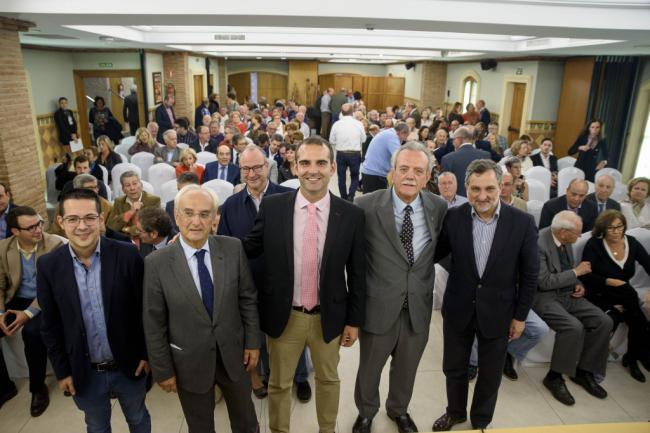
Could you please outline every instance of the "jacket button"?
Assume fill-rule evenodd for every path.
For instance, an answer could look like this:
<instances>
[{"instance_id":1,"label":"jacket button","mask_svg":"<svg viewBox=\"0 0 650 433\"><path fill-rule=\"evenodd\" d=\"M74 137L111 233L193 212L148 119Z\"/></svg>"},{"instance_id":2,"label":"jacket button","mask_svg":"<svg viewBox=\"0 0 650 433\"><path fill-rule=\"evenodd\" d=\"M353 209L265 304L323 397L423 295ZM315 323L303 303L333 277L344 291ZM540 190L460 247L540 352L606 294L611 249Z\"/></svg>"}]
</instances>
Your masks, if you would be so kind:
<instances>
[{"instance_id":1,"label":"jacket button","mask_svg":"<svg viewBox=\"0 0 650 433\"><path fill-rule=\"evenodd\" d=\"M477 288L480 288L478 289L482 288L482 284L478 284Z\"/></svg>"},{"instance_id":2,"label":"jacket button","mask_svg":"<svg viewBox=\"0 0 650 433\"><path fill-rule=\"evenodd\" d=\"M473 301L472 299L472 303L475 304L476 302L475 298Z\"/></svg>"}]
</instances>

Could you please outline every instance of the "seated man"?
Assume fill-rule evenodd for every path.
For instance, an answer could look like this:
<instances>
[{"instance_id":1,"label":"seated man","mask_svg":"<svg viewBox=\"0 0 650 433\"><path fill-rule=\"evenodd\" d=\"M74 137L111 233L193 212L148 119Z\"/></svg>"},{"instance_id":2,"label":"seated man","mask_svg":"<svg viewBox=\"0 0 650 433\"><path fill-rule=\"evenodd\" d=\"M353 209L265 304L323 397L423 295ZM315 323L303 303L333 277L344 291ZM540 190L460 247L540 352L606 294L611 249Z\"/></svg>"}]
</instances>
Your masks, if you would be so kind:
<instances>
[{"instance_id":1,"label":"seated man","mask_svg":"<svg viewBox=\"0 0 650 433\"><path fill-rule=\"evenodd\" d=\"M190 130L189 129L189 120L185 117L178 117L175 122L174 127L177 133L177 139L179 143L187 143L190 147L194 147L198 141L198 137L196 133Z\"/></svg>"},{"instance_id":2,"label":"seated man","mask_svg":"<svg viewBox=\"0 0 650 433\"><path fill-rule=\"evenodd\" d=\"M218 147L217 152L217 161L208 163L205 168L203 179L203 183L207 182L214 179L219 179L227 181L234 185L240 184L240 168L231 162L231 150L227 145L223 144Z\"/></svg>"},{"instance_id":3,"label":"seated man","mask_svg":"<svg viewBox=\"0 0 650 433\"><path fill-rule=\"evenodd\" d=\"M544 203L541 213L539 225L540 230L551 225L552 218L561 211L567 210L571 211L580 216L582 221L581 228L583 233L590 231L598 215L598 210L594 202L585 200L588 192L588 185L587 181L580 179L573 179L569 184L566 190L566 194L548 201Z\"/></svg>"},{"instance_id":4,"label":"seated man","mask_svg":"<svg viewBox=\"0 0 650 433\"><path fill-rule=\"evenodd\" d=\"M89 159L85 155L80 155L75 158L73 163L76 175L85 174L91 174L90 163ZM98 193L103 199L108 199L106 186L101 179L96 176L98 185L99 188ZM69 180L62 188L60 197L61 197L74 188L73 184L73 180Z\"/></svg>"},{"instance_id":5,"label":"seated man","mask_svg":"<svg viewBox=\"0 0 650 433\"><path fill-rule=\"evenodd\" d=\"M591 263L583 262L574 267L571 243L575 243L582 231L582 220L572 211L563 210L556 214L552 220L551 227L540 230L538 239L540 266L538 291L533 306L534 310L556 333L550 369L543 381L544 386L549 389L555 399L566 405L572 405L576 402L566 387L562 374L567 375L576 383L582 386L588 393L601 399L607 397L607 392L595 382L594 375L604 375L606 370L610 332L613 326L613 321L607 314L584 298L585 289L577 277L591 273Z\"/></svg>"},{"instance_id":6,"label":"seated man","mask_svg":"<svg viewBox=\"0 0 650 433\"><path fill-rule=\"evenodd\" d=\"M514 185L514 179L511 173L505 171L503 174L503 180L500 197L502 202L508 205L510 205L524 212L527 212L527 202L520 198L513 195Z\"/></svg>"},{"instance_id":7,"label":"seated man","mask_svg":"<svg viewBox=\"0 0 650 433\"><path fill-rule=\"evenodd\" d=\"M165 211L159 207L149 207L141 209L138 213L135 224L136 225L137 235L140 241L140 253L143 258L156 250L166 247L172 237L172 232L173 228L170 218Z\"/></svg>"},{"instance_id":8,"label":"seated man","mask_svg":"<svg viewBox=\"0 0 650 433\"><path fill-rule=\"evenodd\" d=\"M209 127L204 125L200 125L197 129L198 136L197 140L189 144L190 148L194 150L198 153L203 151L215 153L218 145L210 140L210 131Z\"/></svg>"},{"instance_id":9,"label":"seated man","mask_svg":"<svg viewBox=\"0 0 650 433\"><path fill-rule=\"evenodd\" d=\"M160 207L160 198L154 195L150 195L144 190L138 174L134 171L126 171L120 177L120 182L125 195L115 200L106 225L110 229L134 237L136 233L134 225L137 212L144 207Z\"/></svg>"},{"instance_id":10,"label":"seated man","mask_svg":"<svg viewBox=\"0 0 650 433\"><path fill-rule=\"evenodd\" d=\"M36 263L38 258L62 245L62 240L59 236L43 233L43 221L34 209L24 206L12 207L7 218L7 224L13 236L0 241L0 338L22 331L26 359L29 371L29 388L32 395L30 413L35 417L41 415L49 406L49 392L45 384L47 353L40 332L41 321L40 308L37 300ZM9 377L4 358L0 352L0 407L18 393L16 387Z\"/></svg>"},{"instance_id":11,"label":"seated man","mask_svg":"<svg viewBox=\"0 0 650 433\"><path fill-rule=\"evenodd\" d=\"M191 184L200 184L199 179L197 174L192 172L183 172L177 179L177 190L179 191L185 186ZM179 230L175 220L174 211L174 205L175 201L172 199L166 203L165 208L166 213L168 214L172 223L172 229L173 235L177 234Z\"/></svg>"},{"instance_id":12,"label":"seated man","mask_svg":"<svg viewBox=\"0 0 650 433\"><path fill-rule=\"evenodd\" d=\"M621 207L618 202L610 198L615 189L615 181L613 177L607 174L602 174L596 179L595 188L595 192L591 193L586 196L586 201L590 201L596 204L599 214L609 209L612 209L620 211Z\"/></svg>"},{"instance_id":13,"label":"seated man","mask_svg":"<svg viewBox=\"0 0 650 433\"><path fill-rule=\"evenodd\" d=\"M469 201L464 197L456 194L457 190L457 180L455 174L446 170L438 176L438 185L440 192L440 196L447 202L448 208L457 207Z\"/></svg>"},{"instance_id":14,"label":"seated man","mask_svg":"<svg viewBox=\"0 0 650 433\"><path fill-rule=\"evenodd\" d=\"M156 147L154 150L154 163L166 163L175 167L180 164L180 150L177 146L177 135L175 130L171 129L163 132L163 141L165 142L165 146L161 147Z\"/></svg>"}]
</instances>

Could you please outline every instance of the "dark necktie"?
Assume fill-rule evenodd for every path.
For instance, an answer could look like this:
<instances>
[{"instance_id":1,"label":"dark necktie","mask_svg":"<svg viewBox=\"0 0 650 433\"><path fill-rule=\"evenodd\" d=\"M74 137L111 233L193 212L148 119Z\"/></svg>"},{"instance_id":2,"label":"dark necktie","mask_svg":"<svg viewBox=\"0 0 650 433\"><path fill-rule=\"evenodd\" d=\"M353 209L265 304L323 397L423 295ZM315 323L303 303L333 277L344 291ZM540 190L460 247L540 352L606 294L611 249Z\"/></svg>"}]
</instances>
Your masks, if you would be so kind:
<instances>
[{"instance_id":1,"label":"dark necktie","mask_svg":"<svg viewBox=\"0 0 650 433\"><path fill-rule=\"evenodd\" d=\"M198 270L202 300L205 307L211 319L212 318L214 297L214 288L210 274L204 260L206 250L203 249L196 251L195 255L197 259Z\"/></svg>"},{"instance_id":2,"label":"dark necktie","mask_svg":"<svg viewBox=\"0 0 650 433\"><path fill-rule=\"evenodd\" d=\"M235 165L239 166L239 154L238 152L236 157L235 164Z\"/></svg>"},{"instance_id":3,"label":"dark necktie","mask_svg":"<svg viewBox=\"0 0 650 433\"><path fill-rule=\"evenodd\" d=\"M220 167L221 173L222 174L218 177L221 178L219 179L226 180L226 167L222 167L224 166Z\"/></svg>"},{"instance_id":4,"label":"dark necktie","mask_svg":"<svg viewBox=\"0 0 650 433\"><path fill-rule=\"evenodd\" d=\"M404 216L403 221L402 230L400 234L400 239L407 256L408 262L411 267L414 263L414 254L412 240L413 242L413 231L414 233L413 224L411 218L411 214L413 210L411 206L407 205L404 210Z\"/></svg>"}]
</instances>

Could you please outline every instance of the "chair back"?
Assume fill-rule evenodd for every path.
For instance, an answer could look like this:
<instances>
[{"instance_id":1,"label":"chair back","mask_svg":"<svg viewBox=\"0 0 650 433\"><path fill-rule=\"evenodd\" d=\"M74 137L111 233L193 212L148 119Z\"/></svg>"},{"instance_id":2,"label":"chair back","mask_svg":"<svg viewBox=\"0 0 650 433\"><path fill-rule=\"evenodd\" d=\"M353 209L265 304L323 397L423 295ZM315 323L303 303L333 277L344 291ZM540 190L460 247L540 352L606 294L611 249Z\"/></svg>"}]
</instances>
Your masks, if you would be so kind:
<instances>
[{"instance_id":1,"label":"chair back","mask_svg":"<svg viewBox=\"0 0 650 433\"><path fill-rule=\"evenodd\" d=\"M147 152L139 152L132 156L130 162L140 167L143 174L143 180L149 181L149 176L148 172L150 167L153 165L154 159L154 154Z\"/></svg>"},{"instance_id":2,"label":"chair back","mask_svg":"<svg viewBox=\"0 0 650 433\"><path fill-rule=\"evenodd\" d=\"M566 189L572 180L577 178L580 179L585 179L585 175L583 171L575 167L571 166L566 168L560 169L558 173L558 195L562 195L565 193Z\"/></svg>"},{"instance_id":3,"label":"chair back","mask_svg":"<svg viewBox=\"0 0 650 433\"><path fill-rule=\"evenodd\" d=\"M219 203L220 205L224 203L226 199L233 195L234 186L229 182L219 179L212 179L202 185L211 189L216 193L219 198Z\"/></svg>"},{"instance_id":4,"label":"chair back","mask_svg":"<svg viewBox=\"0 0 650 433\"><path fill-rule=\"evenodd\" d=\"M154 186L155 194L156 195L161 197L161 193L160 189L165 182L172 180L176 181L176 172L175 168L168 164L164 163L153 164L150 168L149 166L148 177L148 182Z\"/></svg>"}]
</instances>

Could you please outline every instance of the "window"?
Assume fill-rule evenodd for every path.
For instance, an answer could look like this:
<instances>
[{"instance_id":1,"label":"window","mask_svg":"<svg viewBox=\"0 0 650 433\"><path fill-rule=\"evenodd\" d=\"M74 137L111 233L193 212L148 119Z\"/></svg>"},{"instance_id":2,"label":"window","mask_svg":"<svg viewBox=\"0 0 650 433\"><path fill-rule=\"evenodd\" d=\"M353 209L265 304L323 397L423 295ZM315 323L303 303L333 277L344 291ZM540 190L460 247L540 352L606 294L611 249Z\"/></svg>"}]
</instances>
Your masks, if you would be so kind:
<instances>
[{"instance_id":1,"label":"window","mask_svg":"<svg viewBox=\"0 0 650 433\"><path fill-rule=\"evenodd\" d=\"M476 79L471 76L467 76L463 81L463 93L462 108L464 112L466 106L470 103L476 104L478 83Z\"/></svg>"},{"instance_id":2,"label":"window","mask_svg":"<svg viewBox=\"0 0 650 433\"><path fill-rule=\"evenodd\" d=\"M647 177L650 176L650 172L648 169L647 161L650 161L650 110L648 114L643 136L639 156L637 159L637 165L635 171L635 177L639 177L643 176Z\"/></svg>"}]
</instances>

